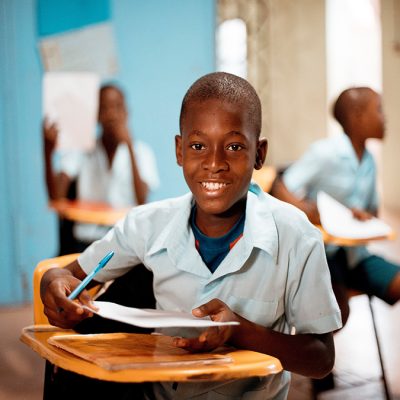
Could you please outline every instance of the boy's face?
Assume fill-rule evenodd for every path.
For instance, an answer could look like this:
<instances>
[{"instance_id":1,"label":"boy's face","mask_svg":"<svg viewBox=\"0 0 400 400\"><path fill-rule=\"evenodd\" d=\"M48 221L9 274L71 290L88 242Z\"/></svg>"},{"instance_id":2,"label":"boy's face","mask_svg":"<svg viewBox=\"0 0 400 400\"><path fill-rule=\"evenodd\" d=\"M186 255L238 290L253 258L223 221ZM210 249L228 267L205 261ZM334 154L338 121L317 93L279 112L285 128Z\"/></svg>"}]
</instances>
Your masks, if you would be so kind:
<instances>
[{"instance_id":1,"label":"boy's face","mask_svg":"<svg viewBox=\"0 0 400 400\"><path fill-rule=\"evenodd\" d=\"M384 135L385 127L385 120L382 108L381 100L381 96L374 92L371 92L369 100L362 114L361 121L363 129L363 133L366 139L372 138L379 139L383 139Z\"/></svg>"},{"instance_id":2,"label":"boy's face","mask_svg":"<svg viewBox=\"0 0 400 400\"><path fill-rule=\"evenodd\" d=\"M123 95L117 90L113 88L108 88L101 93L99 101L99 122L102 126L104 130L112 130L116 125L125 123L127 119L127 111L126 109Z\"/></svg>"},{"instance_id":3,"label":"boy's face","mask_svg":"<svg viewBox=\"0 0 400 400\"><path fill-rule=\"evenodd\" d=\"M176 136L176 153L178 165L182 166L185 179L196 201L199 215L221 215L235 209L234 205L246 197L254 167L260 170L265 159L267 147L266 139L259 140L242 106L213 99L189 104L182 122L182 134Z\"/></svg>"}]
</instances>

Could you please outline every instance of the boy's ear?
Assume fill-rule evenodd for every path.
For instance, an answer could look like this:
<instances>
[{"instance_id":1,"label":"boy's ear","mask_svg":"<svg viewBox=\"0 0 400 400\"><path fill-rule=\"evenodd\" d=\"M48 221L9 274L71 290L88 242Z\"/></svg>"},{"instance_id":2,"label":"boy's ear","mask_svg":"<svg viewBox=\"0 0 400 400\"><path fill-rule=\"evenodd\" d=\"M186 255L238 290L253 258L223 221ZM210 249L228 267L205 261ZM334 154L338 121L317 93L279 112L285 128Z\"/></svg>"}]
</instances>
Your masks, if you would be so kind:
<instances>
[{"instance_id":1,"label":"boy's ear","mask_svg":"<svg viewBox=\"0 0 400 400\"><path fill-rule=\"evenodd\" d=\"M180 166L182 166L182 136L180 135L176 135L175 138L175 148L177 164Z\"/></svg>"},{"instance_id":2,"label":"boy's ear","mask_svg":"<svg viewBox=\"0 0 400 400\"><path fill-rule=\"evenodd\" d=\"M266 158L268 146L268 142L266 138L260 138L258 142L256 154L256 158L255 162L254 169L258 170L262 168L264 164Z\"/></svg>"}]
</instances>

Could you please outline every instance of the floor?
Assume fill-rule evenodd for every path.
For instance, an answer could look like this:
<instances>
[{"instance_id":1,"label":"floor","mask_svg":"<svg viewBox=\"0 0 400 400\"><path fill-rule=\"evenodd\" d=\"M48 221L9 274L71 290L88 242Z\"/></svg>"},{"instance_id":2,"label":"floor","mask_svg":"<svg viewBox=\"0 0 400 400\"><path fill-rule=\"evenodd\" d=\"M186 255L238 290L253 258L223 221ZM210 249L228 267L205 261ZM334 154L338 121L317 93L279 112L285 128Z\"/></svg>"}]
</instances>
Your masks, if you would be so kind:
<instances>
[{"instance_id":1,"label":"floor","mask_svg":"<svg viewBox=\"0 0 400 400\"><path fill-rule=\"evenodd\" d=\"M324 392L318 396L318 400L377 400L385 399L379 379L380 371L368 304L367 296L358 296L351 299L351 314L347 326L342 331L335 335L336 353L336 362L334 371L336 380L335 389ZM19 341L19 333L23 327L32 324L32 306L28 304L20 307L0 309L0 400L38 400L42 398L42 385L44 361L26 346ZM379 334L383 349L383 356L393 400L400 400L400 302L391 307L379 300L375 299L373 304L378 324ZM373 247L374 252L379 252L396 262L400 263L400 215L387 212L382 217L391 223L399 234L395 241L375 243ZM288 400L312 400L311 385L308 379L294 374Z\"/></svg>"}]
</instances>

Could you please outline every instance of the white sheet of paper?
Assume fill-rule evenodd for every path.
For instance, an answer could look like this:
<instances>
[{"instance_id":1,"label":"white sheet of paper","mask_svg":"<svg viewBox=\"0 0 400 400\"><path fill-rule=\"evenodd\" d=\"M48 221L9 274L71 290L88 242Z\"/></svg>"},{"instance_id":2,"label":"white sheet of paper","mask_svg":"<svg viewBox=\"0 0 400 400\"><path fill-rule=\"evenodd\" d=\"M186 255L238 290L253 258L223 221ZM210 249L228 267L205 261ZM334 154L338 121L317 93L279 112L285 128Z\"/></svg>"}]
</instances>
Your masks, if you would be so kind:
<instances>
[{"instance_id":1,"label":"white sheet of paper","mask_svg":"<svg viewBox=\"0 0 400 400\"><path fill-rule=\"evenodd\" d=\"M392 231L391 227L381 220L376 217L366 221L361 221L354 218L350 209L346 207L326 193L321 191L317 196L317 205L320 216L322 226L330 235L338 237L356 239L365 239L385 236L391 233Z\"/></svg>"},{"instance_id":2,"label":"white sheet of paper","mask_svg":"<svg viewBox=\"0 0 400 400\"><path fill-rule=\"evenodd\" d=\"M239 323L234 321L226 322L217 322L207 318L196 318L190 313L166 311L151 309L141 309L123 306L110 302L95 301L94 303L98 310L93 312L105 318L114 320L141 327L150 328L188 327L196 327L200 328L205 327L232 325L238 325ZM89 309L86 305L85 308Z\"/></svg>"},{"instance_id":3,"label":"white sheet of paper","mask_svg":"<svg viewBox=\"0 0 400 400\"><path fill-rule=\"evenodd\" d=\"M43 113L50 123L56 122L59 131L57 145L57 150L77 150L86 151L92 149L95 144L95 135L97 122L99 89L100 80L97 74L86 72L51 72L45 74L43 80Z\"/></svg>"}]
</instances>

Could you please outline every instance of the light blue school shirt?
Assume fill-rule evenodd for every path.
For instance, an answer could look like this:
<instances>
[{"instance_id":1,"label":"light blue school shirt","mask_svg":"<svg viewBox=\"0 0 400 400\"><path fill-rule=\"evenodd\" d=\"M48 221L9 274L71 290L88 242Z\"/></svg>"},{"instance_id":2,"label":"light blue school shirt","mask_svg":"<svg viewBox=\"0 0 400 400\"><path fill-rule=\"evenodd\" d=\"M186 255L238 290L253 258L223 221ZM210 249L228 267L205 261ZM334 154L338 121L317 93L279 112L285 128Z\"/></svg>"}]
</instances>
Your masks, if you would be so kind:
<instances>
[{"instance_id":1,"label":"light blue school shirt","mask_svg":"<svg viewBox=\"0 0 400 400\"><path fill-rule=\"evenodd\" d=\"M346 134L342 133L335 136L315 142L302 157L288 168L283 175L283 180L289 191L302 198L306 198L316 201L318 191L323 191L348 207L362 209L374 213L378 210L378 198L376 188L376 171L374 159L366 148L360 162L349 138ZM370 255L366 248L361 247L345 248L349 264L352 268ZM338 250L338 246L327 246L327 255L333 254Z\"/></svg>"},{"instance_id":2,"label":"light blue school shirt","mask_svg":"<svg viewBox=\"0 0 400 400\"><path fill-rule=\"evenodd\" d=\"M301 211L264 193L258 186L252 184L247 197L246 216L243 236L231 250L213 274L209 271L195 247L195 241L189 219L194 200L191 193L180 197L147 204L133 209L102 239L92 244L78 259L80 265L87 274L108 251L114 250L115 254L107 266L95 278L101 282L116 278L126 273L135 265L142 263L154 273L154 291L157 309L190 312L194 308L214 298L219 298L235 312L256 323L287 334L295 327L296 333L311 333L320 334L333 331L341 327L340 312L332 290L321 235ZM180 383L175 391L171 383L154 383L153 388L156 398L182 399L197 395L196 399L229 399L246 394L246 399L286 399L291 374L285 372L263 378L242 379L228 382Z\"/></svg>"}]
</instances>

